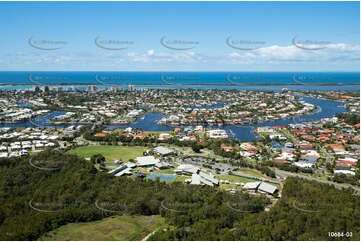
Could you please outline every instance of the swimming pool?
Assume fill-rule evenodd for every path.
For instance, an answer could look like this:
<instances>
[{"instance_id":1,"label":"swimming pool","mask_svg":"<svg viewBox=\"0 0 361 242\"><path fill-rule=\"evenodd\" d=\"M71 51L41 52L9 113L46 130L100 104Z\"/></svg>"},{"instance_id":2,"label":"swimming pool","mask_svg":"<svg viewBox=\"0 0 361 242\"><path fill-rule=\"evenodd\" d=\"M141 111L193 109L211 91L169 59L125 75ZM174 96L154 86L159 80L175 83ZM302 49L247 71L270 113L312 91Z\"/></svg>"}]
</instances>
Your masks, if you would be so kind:
<instances>
[{"instance_id":1,"label":"swimming pool","mask_svg":"<svg viewBox=\"0 0 361 242\"><path fill-rule=\"evenodd\" d=\"M169 175L159 174L152 173L148 175L147 178L151 179L155 179L158 178L162 181L174 181L172 180L176 179L177 176L173 175Z\"/></svg>"}]
</instances>

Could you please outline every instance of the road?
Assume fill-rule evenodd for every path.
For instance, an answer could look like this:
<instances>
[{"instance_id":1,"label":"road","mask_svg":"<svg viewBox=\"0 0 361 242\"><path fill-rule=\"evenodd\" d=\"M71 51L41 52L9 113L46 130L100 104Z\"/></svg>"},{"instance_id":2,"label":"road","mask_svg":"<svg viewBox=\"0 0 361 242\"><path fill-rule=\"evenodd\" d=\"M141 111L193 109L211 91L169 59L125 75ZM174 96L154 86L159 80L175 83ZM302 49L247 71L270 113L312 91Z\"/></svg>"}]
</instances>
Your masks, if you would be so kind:
<instances>
[{"instance_id":1,"label":"road","mask_svg":"<svg viewBox=\"0 0 361 242\"><path fill-rule=\"evenodd\" d=\"M281 131L281 133L282 133L287 137L292 140L292 141L296 146L299 142L299 140L298 140L291 134L287 131Z\"/></svg>"},{"instance_id":2,"label":"road","mask_svg":"<svg viewBox=\"0 0 361 242\"><path fill-rule=\"evenodd\" d=\"M157 231L156 229L155 231L154 231L150 233L145 237L140 241L145 241Z\"/></svg>"},{"instance_id":3,"label":"road","mask_svg":"<svg viewBox=\"0 0 361 242\"><path fill-rule=\"evenodd\" d=\"M360 193L360 188L356 187L350 185L338 183L313 177L311 176L304 175L281 170L277 168L275 168L276 175L279 176L284 177L291 176L303 178L309 180L327 184L332 185L339 189L346 188L351 188L355 190L356 192ZM332 162L332 158L321 146L320 149L326 156L326 161L328 162ZM290 138L293 142L297 144L299 142L295 138L285 132L284 133L285 135ZM192 165L197 165L201 167L201 164L193 162L183 162L185 163L194 164ZM227 164L230 168L237 168ZM266 147L268 152L270 152L267 146ZM220 163L220 164L225 165L227 165L225 164ZM223 172L225 174L229 172ZM202 167L203 170L205 168L203 167ZM208 170L210 169L205 169Z\"/></svg>"},{"instance_id":4,"label":"road","mask_svg":"<svg viewBox=\"0 0 361 242\"><path fill-rule=\"evenodd\" d=\"M325 149L318 144L317 145L319 148L321 152L323 152L326 157L326 162L328 163L332 163L332 158ZM292 135L285 131L281 132L286 136L291 139L294 144L297 144L299 141Z\"/></svg>"},{"instance_id":5,"label":"road","mask_svg":"<svg viewBox=\"0 0 361 242\"><path fill-rule=\"evenodd\" d=\"M359 194L360 190L361 189L352 186L350 185L342 184L326 180L324 180L309 176L305 175L297 174L299 173L294 173L277 169L276 167L275 169L276 175L284 177L291 176L293 176L303 178L309 180L315 181L332 185L339 189L346 188L351 188L358 192Z\"/></svg>"},{"instance_id":6,"label":"road","mask_svg":"<svg viewBox=\"0 0 361 242\"><path fill-rule=\"evenodd\" d=\"M323 152L325 154L326 158L326 162L332 164L332 158L324 148L319 145L318 146L322 153Z\"/></svg>"}]
</instances>

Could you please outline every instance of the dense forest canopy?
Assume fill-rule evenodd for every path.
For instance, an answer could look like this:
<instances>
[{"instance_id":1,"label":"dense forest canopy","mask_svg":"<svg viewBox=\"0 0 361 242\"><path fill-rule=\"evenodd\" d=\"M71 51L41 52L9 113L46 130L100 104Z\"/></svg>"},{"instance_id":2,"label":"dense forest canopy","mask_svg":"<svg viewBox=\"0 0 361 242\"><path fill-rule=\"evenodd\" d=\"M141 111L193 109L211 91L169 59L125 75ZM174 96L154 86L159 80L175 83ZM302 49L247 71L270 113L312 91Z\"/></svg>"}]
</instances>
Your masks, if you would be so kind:
<instances>
[{"instance_id":1,"label":"dense forest canopy","mask_svg":"<svg viewBox=\"0 0 361 242\"><path fill-rule=\"evenodd\" d=\"M224 211L220 208L216 209L214 213L218 212L219 219L208 216L202 220L197 214L189 214L180 221L174 218L174 214L169 213L165 215L168 220L171 224L176 226L176 229L171 229L164 231L159 231L150 238L152 240L357 240L360 238L359 231L360 224L359 195L352 194L352 191L346 190L341 191L336 189L331 186L319 183L307 181L302 179L289 177L286 182L282 193L282 197L269 212L264 211L256 213L243 213L244 216L232 219L233 225L229 226L221 219ZM344 237L330 237L328 232L344 232ZM195 221L185 230L185 225L183 221ZM352 237L345 236L346 232L352 232ZM241 213L242 209L237 211Z\"/></svg>"},{"instance_id":2,"label":"dense forest canopy","mask_svg":"<svg viewBox=\"0 0 361 242\"><path fill-rule=\"evenodd\" d=\"M97 170L92 162L81 158L56 151L46 151L27 158L0 159L0 204L0 240L36 240L44 233L67 223L93 221L117 214L144 215L160 214L165 217L169 227L156 233L149 239L156 240L327 240L336 239L359 240L359 197L348 190L338 190L330 186L289 177L284 186L281 199L267 212L263 209L270 204L270 200L263 195L257 196L241 193L233 195L208 186L187 185L179 182L168 184L159 180L135 179L124 177L116 177ZM329 238L328 231L343 232L352 232L352 237ZM54 167L56 161L60 162Z\"/></svg>"}]
</instances>

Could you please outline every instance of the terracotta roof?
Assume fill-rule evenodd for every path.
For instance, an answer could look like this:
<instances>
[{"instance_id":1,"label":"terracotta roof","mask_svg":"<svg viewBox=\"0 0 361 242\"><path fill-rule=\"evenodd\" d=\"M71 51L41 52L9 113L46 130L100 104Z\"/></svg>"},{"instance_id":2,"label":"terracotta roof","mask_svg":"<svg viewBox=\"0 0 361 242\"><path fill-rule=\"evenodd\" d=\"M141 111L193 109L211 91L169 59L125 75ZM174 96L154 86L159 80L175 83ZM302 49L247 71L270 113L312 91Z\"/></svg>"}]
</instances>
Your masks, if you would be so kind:
<instances>
[{"instance_id":1,"label":"terracotta roof","mask_svg":"<svg viewBox=\"0 0 361 242\"><path fill-rule=\"evenodd\" d=\"M94 135L97 137L104 137L108 135L105 133L98 133Z\"/></svg>"},{"instance_id":2,"label":"terracotta roof","mask_svg":"<svg viewBox=\"0 0 361 242\"><path fill-rule=\"evenodd\" d=\"M328 144L327 146L331 147L333 149L344 149L344 146L339 144Z\"/></svg>"}]
</instances>

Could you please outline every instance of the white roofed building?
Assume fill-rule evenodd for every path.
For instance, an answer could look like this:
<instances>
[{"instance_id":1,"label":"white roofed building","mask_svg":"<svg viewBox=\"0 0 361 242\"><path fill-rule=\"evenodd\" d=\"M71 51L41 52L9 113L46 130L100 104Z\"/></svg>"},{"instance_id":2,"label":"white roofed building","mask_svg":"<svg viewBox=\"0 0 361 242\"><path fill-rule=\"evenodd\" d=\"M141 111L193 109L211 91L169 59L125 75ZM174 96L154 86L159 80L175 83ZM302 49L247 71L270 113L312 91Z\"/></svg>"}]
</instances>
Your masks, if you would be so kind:
<instances>
[{"instance_id":1,"label":"white roofed building","mask_svg":"<svg viewBox=\"0 0 361 242\"><path fill-rule=\"evenodd\" d=\"M148 166L153 166L157 163L161 161L153 156L144 156L142 157L138 157L135 159L137 166L141 167Z\"/></svg>"},{"instance_id":2,"label":"white roofed building","mask_svg":"<svg viewBox=\"0 0 361 242\"><path fill-rule=\"evenodd\" d=\"M263 182L259 185L258 190L258 191L264 193L273 194L277 191L277 187L264 182Z\"/></svg>"},{"instance_id":3,"label":"white roofed building","mask_svg":"<svg viewBox=\"0 0 361 242\"><path fill-rule=\"evenodd\" d=\"M210 138L219 139L229 138L228 137L228 136L225 130L217 129L215 130L209 130L208 133Z\"/></svg>"},{"instance_id":4,"label":"white roofed building","mask_svg":"<svg viewBox=\"0 0 361 242\"><path fill-rule=\"evenodd\" d=\"M250 182L246 183L243 187L244 189L249 190L254 190L256 191L260 184L260 182Z\"/></svg>"},{"instance_id":5,"label":"white roofed building","mask_svg":"<svg viewBox=\"0 0 361 242\"><path fill-rule=\"evenodd\" d=\"M156 154L166 156L164 155L168 155L174 153L174 150L167 147L161 146L159 146L153 149L153 150Z\"/></svg>"},{"instance_id":6,"label":"white roofed building","mask_svg":"<svg viewBox=\"0 0 361 242\"><path fill-rule=\"evenodd\" d=\"M175 170L176 173L185 174L194 174L198 173L199 170L200 169L192 165L188 164L182 164L178 166Z\"/></svg>"}]
</instances>

